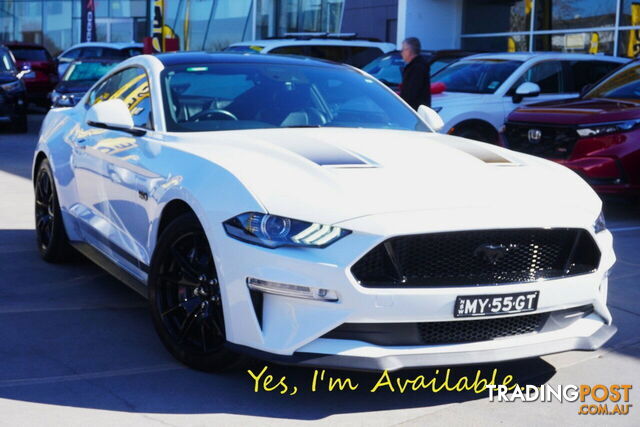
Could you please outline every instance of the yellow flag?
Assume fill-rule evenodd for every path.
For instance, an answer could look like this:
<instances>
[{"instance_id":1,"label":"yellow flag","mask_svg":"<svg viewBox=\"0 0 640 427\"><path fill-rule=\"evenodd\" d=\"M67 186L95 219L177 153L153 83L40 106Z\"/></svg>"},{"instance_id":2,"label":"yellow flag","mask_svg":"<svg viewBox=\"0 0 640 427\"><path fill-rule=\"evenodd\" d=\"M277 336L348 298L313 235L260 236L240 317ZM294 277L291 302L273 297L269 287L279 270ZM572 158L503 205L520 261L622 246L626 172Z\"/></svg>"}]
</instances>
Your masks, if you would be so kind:
<instances>
[{"instance_id":1,"label":"yellow flag","mask_svg":"<svg viewBox=\"0 0 640 427\"><path fill-rule=\"evenodd\" d=\"M512 38L514 37L509 37L508 40L508 44L507 51L510 52L516 52L516 44L514 39Z\"/></svg>"},{"instance_id":2,"label":"yellow flag","mask_svg":"<svg viewBox=\"0 0 640 427\"><path fill-rule=\"evenodd\" d=\"M639 30L635 29L630 31L628 46L627 51L627 57L634 58L640 51L640 46L639 41L640 37ZM631 25L640 25L640 3L634 1L631 5Z\"/></svg>"},{"instance_id":3,"label":"yellow flag","mask_svg":"<svg viewBox=\"0 0 640 427\"><path fill-rule=\"evenodd\" d=\"M591 34L591 39L590 43L589 52L591 54L596 54L598 53L599 45L599 35L596 31Z\"/></svg>"}]
</instances>

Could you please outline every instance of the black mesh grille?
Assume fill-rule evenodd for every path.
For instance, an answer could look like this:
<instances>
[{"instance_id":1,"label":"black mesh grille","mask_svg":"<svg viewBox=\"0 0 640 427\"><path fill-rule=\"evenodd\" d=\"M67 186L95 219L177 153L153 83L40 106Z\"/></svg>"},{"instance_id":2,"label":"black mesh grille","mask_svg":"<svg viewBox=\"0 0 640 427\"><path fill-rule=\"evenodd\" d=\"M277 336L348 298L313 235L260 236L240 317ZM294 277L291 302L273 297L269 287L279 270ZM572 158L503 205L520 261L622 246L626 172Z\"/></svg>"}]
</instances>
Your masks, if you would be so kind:
<instances>
[{"instance_id":1,"label":"black mesh grille","mask_svg":"<svg viewBox=\"0 0 640 427\"><path fill-rule=\"evenodd\" d=\"M595 271L599 263L600 253L589 233L580 229L507 229L503 230L479 230L394 237L377 246L355 263L351 270L357 280L365 287L401 287L481 285L524 282L570 276Z\"/></svg>"},{"instance_id":2,"label":"black mesh grille","mask_svg":"<svg viewBox=\"0 0 640 427\"><path fill-rule=\"evenodd\" d=\"M515 123L511 122L506 124L505 129L505 136L508 148L518 151L546 158L565 159L570 156L577 140L578 136L575 128L566 126L555 126L541 125L533 123ZM538 140L529 140L529 131L537 131L541 131L541 138Z\"/></svg>"},{"instance_id":3,"label":"black mesh grille","mask_svg":"<svg viewBox=\"0 0 640 427\"><path fill-rule=\"evenodd\" d=\"M424 344L462 343L467 342L487 341L502 337L507 337L535 332L542 328L549 314L543 313L503 318L491 319L480 319L450 322L439 322L419 323L418 326L421 339Z\"/></svg>"}]
</instances>

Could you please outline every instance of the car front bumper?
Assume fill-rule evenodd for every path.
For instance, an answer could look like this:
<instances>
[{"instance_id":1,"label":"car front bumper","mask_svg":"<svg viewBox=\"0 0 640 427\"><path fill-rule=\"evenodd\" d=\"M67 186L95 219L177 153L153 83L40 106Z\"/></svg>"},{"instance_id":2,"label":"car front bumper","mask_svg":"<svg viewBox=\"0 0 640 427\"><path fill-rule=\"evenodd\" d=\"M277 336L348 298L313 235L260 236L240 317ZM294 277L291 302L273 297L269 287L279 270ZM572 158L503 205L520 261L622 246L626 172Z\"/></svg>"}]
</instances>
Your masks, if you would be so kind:
<instances>
[{"instance_id":1,"label":"car front bumper","mask_svg":"<svg viewBox=\"0 0 640 427\"><path fill-rule=\"evenodd\" d=\"M232 347L274 361L312 366L326 366L370 370L492 362L530 357L571 350L592 350L598 348L616 332L607 305L608 271L615 261L611 235L608 231L592 234L602 254L599 268L593 273L552 280L487 286L408 288L367 288L360 285L351 273L350 267L370 249L393 235L388 230L393 228L396 235L468 229L469 218L475 218L474 229L513 228L532 227L531 221L507 210L489 215L471 210L458 212L404 213L356 219L340 225L355 232L324 249L264 248L237 241L225 235L210 236L220 280L224 305L227 339ZM361 340L329 338L325 335L345 324L420 323L470 321L453 315L456 296L499 294L539 291L538 313L553 313L585 306L591 307L590 312L564 328L501 338L489 341L452 343L432 345L377 345ZM340 298L336 303L263 293L258 305L246 286L247 277L287 284L317 287L336 291ZM589 230L593 220L582 211L556 209L552 212L533 212L539 227L577 227Z\"/></svg>"}]
</instances>

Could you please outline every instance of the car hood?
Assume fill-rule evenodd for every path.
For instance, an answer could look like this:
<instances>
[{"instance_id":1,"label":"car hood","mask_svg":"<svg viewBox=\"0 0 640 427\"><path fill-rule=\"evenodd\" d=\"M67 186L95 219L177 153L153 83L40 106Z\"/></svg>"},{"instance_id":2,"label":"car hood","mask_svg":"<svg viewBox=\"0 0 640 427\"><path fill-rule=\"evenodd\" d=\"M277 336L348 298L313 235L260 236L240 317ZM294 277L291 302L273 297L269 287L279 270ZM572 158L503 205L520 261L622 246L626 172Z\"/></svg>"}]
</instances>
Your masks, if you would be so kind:
<instances>
[{"instance_id":1,"label":"car hood","mask_svg":"<svg viewBox=\"0 0 640 427\"><path fill-rule=\"evenodd\" d=\"M0 72L0 84L9 83L18 80L18 79L13 73L7 72Z\"/></svg>"},{"instance_id":2,"label":"car hood","mask_svg":"<svg viewBox=\"0 0 640 427\"><path fill-rule=\"evenodd\" d=\"M273 129L171 134L165 136L172 146L209 160L228 170L241 181L268 212L289 217L330 224L368 215L399 212L476 207L481 208L498 208L506 205L512 206L576 207L576 200L580 200L580 209L590 210L595 218L600 208L600 202L591 189L576 175L563 167L547 161L486 144L451 136L431 133L387 130L330 128Z\"/></svg>"},{"instance_id":3,"label":"car hood","mask_svg":"<svg viewBox=\"0 0 640 427\"><path fill-rule=\"evenodd\" d=\"M59 93L83 93L87 91L96 81L90 80L79 80L77 81L67 81L61 82L55 87L55 91Z\"/></svg>"},{"instance_id":4,"label":"car hood","mask_svg":"<svg viewBox=\"0 0 640 427\"><path fill-rule=\"evenodd\" d=\"M480 94L474 93L452 92L445 91L439 94L433 94L431 103L433 107L446 107L447 105L460 104L465 104L470 103L474 105L486 101L495 99L494 94Z\"/></svg>"},{"instance_id":5,"label":"car hood","mask_svg":"<svg viewBox=\"0 0 640 427\"><path fill-rule=\"evenodd\" d=\"M568 100L552 101L520 107L510 114L508 121L540 123L549 123L574 125L596 123L601 123L622 120L636 119L640 110L640 103L629 100L622 100L601 98L589 99L576 98Z\"/></svg>"}]
</instances>

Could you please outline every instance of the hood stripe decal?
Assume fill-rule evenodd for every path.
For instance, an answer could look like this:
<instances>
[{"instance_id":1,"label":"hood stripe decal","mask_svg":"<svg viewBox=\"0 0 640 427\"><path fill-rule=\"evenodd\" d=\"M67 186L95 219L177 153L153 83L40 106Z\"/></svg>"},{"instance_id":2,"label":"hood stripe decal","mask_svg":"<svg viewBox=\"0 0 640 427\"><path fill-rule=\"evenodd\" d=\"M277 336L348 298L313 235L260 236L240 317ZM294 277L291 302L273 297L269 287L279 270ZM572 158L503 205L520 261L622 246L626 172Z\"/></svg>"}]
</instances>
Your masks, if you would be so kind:
<instances>
[{"instance_id":1,"label":"hood stripe decal","mask_svg":"<svg viewBox=\"0 0 640 427\"><path fill-rule=\"evenodd\" d=\"M353 166L355 165L366 166L371 164L364 160L342 149L327 143L315 143L311 141L304 142L298 141L285 141L279 140L276 144L305 158L321 166Z\"/></svg>"}]
</instances>

